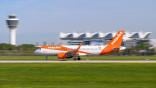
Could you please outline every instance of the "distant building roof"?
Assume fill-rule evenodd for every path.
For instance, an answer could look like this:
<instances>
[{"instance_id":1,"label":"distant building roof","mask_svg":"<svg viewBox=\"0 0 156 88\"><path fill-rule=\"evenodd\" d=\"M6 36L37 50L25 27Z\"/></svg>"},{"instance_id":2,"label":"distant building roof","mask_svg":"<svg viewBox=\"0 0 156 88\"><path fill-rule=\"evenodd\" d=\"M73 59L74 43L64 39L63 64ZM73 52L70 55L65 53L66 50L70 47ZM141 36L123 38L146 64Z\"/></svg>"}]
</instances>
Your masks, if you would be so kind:
<instances>
[{"instance_id":1,"label":"distant building roof","mask_svg":"<svg viewBox=\"0 0 156 88\"><path fill-rule=\"evenodd\" d=\"M109 32L105 33L100 32L90 33L89 32L83 33L75 33L77 32L71 33L65 33L61 32L59 35L60 39L65 40L67 40L74 39L72 40L76 39L74 40L79 39L110 39L117 33L113 32ZM130 39L128 38L133 39L148 39L151 33L152 32L130 32L132 33L126 32L124 36L124 39Z\"/></svg>"}]
</instances>

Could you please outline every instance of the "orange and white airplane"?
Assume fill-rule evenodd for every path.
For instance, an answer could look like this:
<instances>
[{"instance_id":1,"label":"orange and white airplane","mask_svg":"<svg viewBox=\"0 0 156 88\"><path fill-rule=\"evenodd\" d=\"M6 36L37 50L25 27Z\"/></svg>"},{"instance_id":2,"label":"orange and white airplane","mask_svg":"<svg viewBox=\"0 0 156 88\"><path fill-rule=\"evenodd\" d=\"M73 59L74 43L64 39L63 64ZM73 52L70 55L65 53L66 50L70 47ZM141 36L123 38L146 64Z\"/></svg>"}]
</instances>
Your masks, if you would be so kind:
<instances>
[{"instance_id":1,"label":"orange and white airplane","mask_svg":"<svg viewBox=\"0 0 156 88\"><path fill-rule=\"evenodd\" d=\"M120 50L124 50L125 48L126 47L121 47L123 39L123 37L125 33L123 30L119 30L113 38L113 39L109 41L106 45L81 45L83 44L77 45L47 45L39 46L39 49L35 50L34 54L35 52L35 54L46 55L57 55L58 59L61 60L65 60L67 58L72 58L76 60L79 60L80 59L80 55L102 55L109 54L113 52L116 52Z\"/></svg>"}]
</instances>

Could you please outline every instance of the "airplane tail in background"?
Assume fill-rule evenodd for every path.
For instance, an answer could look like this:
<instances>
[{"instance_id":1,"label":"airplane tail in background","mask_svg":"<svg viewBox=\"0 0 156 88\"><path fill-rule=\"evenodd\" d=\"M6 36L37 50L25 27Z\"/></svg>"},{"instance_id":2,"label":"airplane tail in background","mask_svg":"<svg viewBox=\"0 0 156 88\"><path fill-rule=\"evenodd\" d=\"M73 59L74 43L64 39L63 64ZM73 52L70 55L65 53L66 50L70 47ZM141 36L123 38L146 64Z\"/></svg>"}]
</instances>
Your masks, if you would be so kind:
<instances>
[{"instance_id":1,"label":"airplane tail in background","mask_svg":"<svg viewBox=\"0 0 156 88\"><path fill-rule=\"evenodd\" d=\"M101 55L110 53L116 51L120 50L120 47L122 43L124 34L125 34L125 31L123 30L119 30L113 38L112 40L107 43L105 48L102 50L100 54L101 54Z\"/></svg>"}]
</instances>

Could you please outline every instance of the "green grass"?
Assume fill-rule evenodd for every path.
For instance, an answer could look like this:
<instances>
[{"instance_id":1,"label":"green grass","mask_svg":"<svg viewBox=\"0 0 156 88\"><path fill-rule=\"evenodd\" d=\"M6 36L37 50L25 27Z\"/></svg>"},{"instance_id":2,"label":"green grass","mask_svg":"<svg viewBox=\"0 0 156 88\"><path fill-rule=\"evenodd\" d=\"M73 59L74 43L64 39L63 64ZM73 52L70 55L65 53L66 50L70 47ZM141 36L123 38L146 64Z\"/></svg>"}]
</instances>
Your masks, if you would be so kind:
<instances>
[{"instance_id":1,"label":"green grass","mask_svg":"<svg viewBox=\"0 0 156 88\"><path fill-rule=\"evenodd\" d=\"M84 60L156 60L156 56L155 55L153 56L82 56L81 58ZM0 56L0 60L45 60L45 56ZM47 59L52 60L57 60L57 57L55 56L49 56L49 58Z\"/></svg>"},{"instance_id":2,"label":"green grass","mask_svg":"<svg viewBox=\"0 0 156 88\"><path fill-rule=\"evenodd\" d=\"M0 64L0 88L156 88L156 64L80 64L76 63L78 64Z\"/></svg>"},{"instance_id":3,"label":"green grass","mask_svg":"<svg viewBox=\"0 0 156 88\"><path fill-rule=\"evenodd\" d=\"M156 56L152 55L154 56L86 56L82 57L83 59L96 60L156 60Z\"/></svg>"}]
</instances>

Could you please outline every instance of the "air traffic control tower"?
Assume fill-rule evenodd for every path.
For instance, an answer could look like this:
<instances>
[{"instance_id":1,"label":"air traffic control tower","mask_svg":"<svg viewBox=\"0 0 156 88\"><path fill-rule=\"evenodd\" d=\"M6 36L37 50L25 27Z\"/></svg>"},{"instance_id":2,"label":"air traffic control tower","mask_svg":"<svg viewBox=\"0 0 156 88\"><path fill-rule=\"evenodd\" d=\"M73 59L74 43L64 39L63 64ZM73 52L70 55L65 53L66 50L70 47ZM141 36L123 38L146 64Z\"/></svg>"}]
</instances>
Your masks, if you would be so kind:
<instances>
[{"instance_id":1,"label":"air traffic control tower","mask_svg":"<svg viewBox=\"0 0 156 88\"><path fill-rule=\"evenodd\" d=\"M16 45L16 31L19 20L16 16L17 15L9 15L7 20L6 21L8 27L10 32L10 37L9 41L11 45Z\"/></svg>"}]
</instances>

